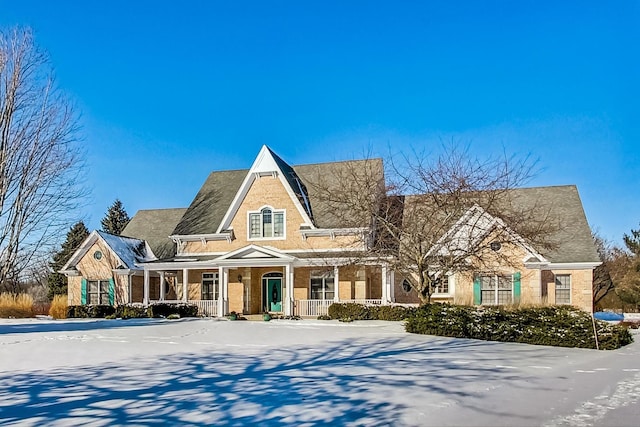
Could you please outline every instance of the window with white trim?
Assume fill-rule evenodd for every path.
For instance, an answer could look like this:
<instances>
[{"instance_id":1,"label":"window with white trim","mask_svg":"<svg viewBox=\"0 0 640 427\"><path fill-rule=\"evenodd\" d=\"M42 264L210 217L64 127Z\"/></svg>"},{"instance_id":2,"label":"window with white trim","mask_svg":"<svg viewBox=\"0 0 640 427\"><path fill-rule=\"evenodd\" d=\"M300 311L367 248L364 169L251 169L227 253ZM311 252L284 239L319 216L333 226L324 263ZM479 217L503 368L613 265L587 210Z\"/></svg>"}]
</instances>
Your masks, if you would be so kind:
<instances>
[{"instance_id":1,"label":"window with white trim","mask_svg":"<svg viewBox=\"0 0 640 427\"><path fill-rule=\"evenodd\" d=\"M332 273L328 273L326 274L312 274L310 280L310 298L318 300L333 300L335 295L334 278Z\"/></svg>"},{"instance_id":2,"label":"window with white trim","mask_svg":"<svg viewBox=\"0 0 640 427\"><path fill-rule=\"evenodd\" d=\"M274 210L269 207L266 207L258 212L249 213L249 238L280 238L284 237L285 225L284 210Z\"/></svg>"},{"instance_id":3,"label":"window with white trim","mask_svg":"<svg viewBox=\"0 0 640 427\"><path fill-rule=\"evenodd\" d=\"M480 275L481 293L481 304L486 305L501 305L513 303L513 280L512 276L492 275Z\"/></svg>"},{"instance_id":4,"label":"window with white trim","mask_svg":"<svg viewBox=\"0 0 640 427\"><path fill-rule=\"evenodd\" d=\"M219 295L219 275L216 271L216 273L202 273L201 291L202 293L201 300L217 300Z\"/></svg>"},{"instance_id":5,"label":"window with white trim","mask_svg":"<svg viewBox=\"0 0 640 427\"><path fill-rule=\"evenodd\" d=\"M105 305L109 304L109 280L87 280L87 297L86 301L88 305L89 304L100 305L100 304Z\"/></svg>"},{"instance_id":6,"label":"window with white trim","mask_svg":"<svg viewBox=\"0 0 640 427\"><path fill-rule=\"evenodd\" d=\"M569 273L562 275L555 275L555 304L571 304L571 282Z\"/></svg>"},{"instance_id":7,"label":"window with white trim","mask_svg":"<svg viewBox=\"0 0 640 427\"><path fill-rule=\"evenodd\" d=\"M448 294L449 292L449 280L448 276L444 276L446 277L440 277L434 284L434 294Z\"/></svg>"}]
</instances>

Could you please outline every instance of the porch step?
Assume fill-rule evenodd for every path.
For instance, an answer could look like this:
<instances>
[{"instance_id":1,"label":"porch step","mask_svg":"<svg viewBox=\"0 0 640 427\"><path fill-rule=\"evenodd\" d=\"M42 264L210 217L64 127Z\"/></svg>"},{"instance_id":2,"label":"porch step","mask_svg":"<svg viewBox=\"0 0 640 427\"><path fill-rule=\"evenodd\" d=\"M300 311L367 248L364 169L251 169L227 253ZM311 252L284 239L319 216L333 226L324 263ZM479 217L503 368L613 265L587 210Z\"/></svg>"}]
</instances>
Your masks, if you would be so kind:
<instances>
[{"instance_id":1,"label":"porch step","mask_svg":"<svg viewBox=\"0 0 640 427\"><path fill-rule=\"evenodd\" d=\"M262 314L246 314L241 316L243 317L250 321L264 321L263 316Z\"/></svg>"}]
</instances>

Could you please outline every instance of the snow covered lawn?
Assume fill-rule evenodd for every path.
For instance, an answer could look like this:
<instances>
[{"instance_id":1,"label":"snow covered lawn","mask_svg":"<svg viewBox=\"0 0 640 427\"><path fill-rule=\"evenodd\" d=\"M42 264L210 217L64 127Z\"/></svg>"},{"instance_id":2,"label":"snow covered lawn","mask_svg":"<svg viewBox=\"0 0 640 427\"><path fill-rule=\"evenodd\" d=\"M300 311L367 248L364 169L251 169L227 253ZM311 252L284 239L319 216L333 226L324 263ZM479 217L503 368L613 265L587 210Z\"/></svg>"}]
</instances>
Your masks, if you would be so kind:
<instances>
[{"instance_id":1,"label":"snow covered lawn","mask_svg":"<svg viewBox=\"0 0 640 427\"><path fill-rule=\"evenodd\" d=\"M616 351L581 350L412 335L404 332L402 323L375 321L346 324L332 321L284 321L258 322L205 319L162 320L144 319L136 320L0 320L0 425L140 425L163 424L198 425L521 425L573 426L594 425L636 425L640 414L640 346L638 342Z\"/></svg>"}]
</instances>

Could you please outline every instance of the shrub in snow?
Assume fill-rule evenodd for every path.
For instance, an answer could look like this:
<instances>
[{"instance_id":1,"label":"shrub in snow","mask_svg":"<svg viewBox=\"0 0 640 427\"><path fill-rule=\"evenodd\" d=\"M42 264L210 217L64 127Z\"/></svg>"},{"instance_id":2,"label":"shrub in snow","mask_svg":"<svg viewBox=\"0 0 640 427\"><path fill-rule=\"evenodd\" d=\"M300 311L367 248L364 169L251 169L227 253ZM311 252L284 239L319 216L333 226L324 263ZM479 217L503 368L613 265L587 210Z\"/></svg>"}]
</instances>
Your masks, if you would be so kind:
<instances>
[{"instance_id":1,"label":"shrub in snow","mask_svg":"<svg viewBox=\"0 0 640 427\"><path fill-rule=\"evenodd\" d=\"M398 321L403 320L411 316L416 308L411 307L386 305L384 306L369 306L353 303L333 303L328 310L328 316L332 319L342 319L349 318L353 320L377 320Z\"/></svg>"},{"instance_id":2,"label":"shrub in snow","mask_svg":"<svg viewBox=\"0 0 640 427\"><path fill-rule=\"evenodd\" d=\"M177 314L181 317L197 317L198 313L198 308L196 305L187 303L156 303L149 306L148 309L149 317L167 317L173 314Z\"/></svg>"},{"instance_id":3,"label":"shrub in snow","mask_svg":"<svg viewBox=\"0 0 640 427\"><path fill-rule=\"evenodd\" d=\"M104 318L111 315L115 314L115 307L108 305L76 305L74 306L68 306L67 311L67 318Z\"/></svg>"},{"instance_id":4,"label":"shrub in snow","mask_svg":"<svg viewBox=\"0 0 640 427\"><path fill-rule=\"evenodd\" d=\"M147 308L140 304L127 304L123 305L119 305L116 309L116 317L124 319L137 318L148 318L149 316Z\"/></svg>"},{"instance_id":5,"label":"shrub in snow","mask_svg":"<svg viewBox=\"0 0 640 427\"><path fill-rule=\"evenodd\" d=\"M594 322L590 314L570 306L558 306L508 309L500 307L488 307L458 306L445 303L435 303L418 307L405 324L407 332L434 335L508 342L515 342L555 346L587 348L596 348L593 326ZM595 321L600 349L615 349L633 342L628 329L597 320Z\"/></svg>"}]
</instances>

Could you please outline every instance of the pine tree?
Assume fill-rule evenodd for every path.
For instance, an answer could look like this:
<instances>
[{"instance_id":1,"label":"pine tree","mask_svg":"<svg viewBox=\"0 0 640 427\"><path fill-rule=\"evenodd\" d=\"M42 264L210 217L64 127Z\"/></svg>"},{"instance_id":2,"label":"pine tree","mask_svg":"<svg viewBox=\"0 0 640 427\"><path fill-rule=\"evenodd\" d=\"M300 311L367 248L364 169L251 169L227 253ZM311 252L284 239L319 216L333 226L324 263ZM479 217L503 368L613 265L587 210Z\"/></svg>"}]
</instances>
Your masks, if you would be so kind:
<instances>
[{"instance_id":1,"label":"pine tree","mask_svg":"<svg viewBox=\"0 0 640 427\"><path fill-rule=\"evenodd\" d=\"M102 230L111 234L120 235L130 220L130 219L120 200L116 199L112 206L108 210L101 222Z\"/></svg>"},{"instance_id":2,"label":"pine tree","mask_svg":"<svg viewBox=\"0 0 640 427\"><path fill-rule=\"evenodd\" d=\"M636 256L640 256L640 229L636 230L631 229L631 235L624 234L623 240L629 251Z\"/></svg>"},{"instance_id":3,"label":"pine tree","mask_svg":"<svg viewBox=\"0 0 640 427\"><path fill-rule=\"evenodd\" d=\"M88 229L81 220L71 228L67 234L66 240L62 245L60 251L54 254L52 261L49 264L53 271L49 275L47 280L48 286L48 298L52 300L54 295L63 295L67 293L67 281L66 277L58 272L66 263L73 254L87 237L89 233Z\"/></svg>"}]
</instances>

